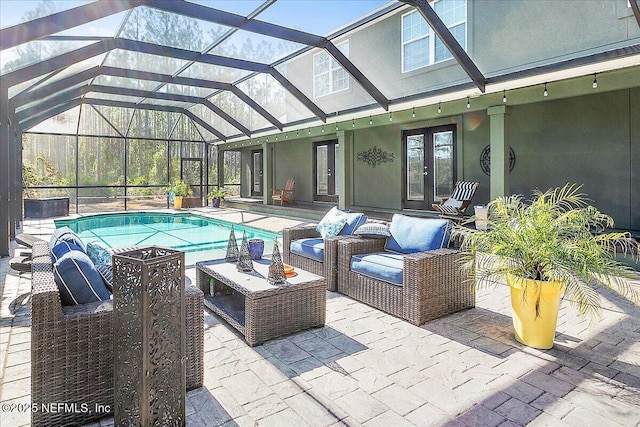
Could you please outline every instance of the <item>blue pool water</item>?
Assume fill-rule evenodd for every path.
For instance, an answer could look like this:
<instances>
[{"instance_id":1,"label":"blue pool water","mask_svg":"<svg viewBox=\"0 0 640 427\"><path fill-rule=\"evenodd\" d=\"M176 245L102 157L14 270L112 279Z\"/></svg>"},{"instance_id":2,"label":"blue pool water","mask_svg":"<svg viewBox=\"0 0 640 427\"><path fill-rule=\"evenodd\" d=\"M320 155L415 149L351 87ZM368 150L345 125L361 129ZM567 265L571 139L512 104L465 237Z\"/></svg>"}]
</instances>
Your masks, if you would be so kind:
<instances>
[{"instance_id":1,"label":"blue pool water","mask_svg":"<svg viewBox=\"0 0 640 427\"><path fill-rule=\"evenodd\" d=\"M152 213L121 213L97 215L68 220L55 220L56 228L67 226L76 232L85 244L99 239L111 248L140 245L152 245L168 247L185 252L185 264L191 265L198 261L224 257L226 251L232 223L212 218L190 214ZM239 248L245 231L248 239L256 238L263 239L265 243L265 254L271 253L274 240L278 234L238 224L233 224Z\"/></svg>"}]
</instances>

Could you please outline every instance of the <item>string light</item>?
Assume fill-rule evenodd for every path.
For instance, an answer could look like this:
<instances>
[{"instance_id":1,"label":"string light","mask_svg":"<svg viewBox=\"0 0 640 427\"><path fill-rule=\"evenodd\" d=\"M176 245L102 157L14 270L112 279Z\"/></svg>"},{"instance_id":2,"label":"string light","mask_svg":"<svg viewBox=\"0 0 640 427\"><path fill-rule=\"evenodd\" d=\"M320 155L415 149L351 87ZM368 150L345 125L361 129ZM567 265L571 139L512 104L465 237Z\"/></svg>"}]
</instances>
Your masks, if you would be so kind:
<instances>
[{"instance_id":1,"label":"string light","mask_svg":"<svg viewBox=\"0 0 640 427\"><path fill-rule=\"evenodd\" d=\"M311 135L311 131L309 126L308 131L308 135Z\"/></svg>"},{"instance_id":2,"label":"string light","mask_svg":"<svg viewBox=\"0 0 640 427\"><path fill-rule=\"evenodd\" d=\"M392 114L393 113L389 112L389 122L392 122L393 120Z\"/></svg>"},{"instance_id":3,"label":"string light","mask_svg":"<svg viewBox=\"0 0 640 427\"><path fill-rule=\"evenodd\" d=\"M372 125L373 123L371 115L369 119L369 124Z\"/></svg>"},{"instance_id":4,"label":"string light","mask_svg":"<svg viewBox=\"0 0 640 427\"><path fill-rule=\"evenodd\" d=\"M545 81L544 86L543 96L546 97L548 96L547 84Z\"/></svg>"},{"instance_id":5,"label":"string light","mask_svg":"<svg viewBox=\"0 0 640 427\"><path fill-rule=\"evenodd\" d=\"M296 137L299 137L299 130L296 130Z\"/></svg>"},{"instance_id":6,"label":"string light","mask_svg":"<svg viewBox=\"0 0 640 427\"><path fill-rule=\"evenodd\" d=\"M506 90L503 90L503 95L502 102L505 103L507 102L506 94Z\"/></svg>"},{"instance_id":7,"label":"string light","mask_svg":"<svg viewBox=\"0 0 640 427\"><path fill-rule=\"evenodd\" d=\"M338 131L339 129L338 125L336 122L335 130Z\"/></svg>"},{"instance_id":8,"label":"string light","mask_svg":"<svg viewBox=\"0 0 640 427\"><path fill-rule=\"evenodd\" d=\"M324 125L322 125L321 132L324 133L325 131Z\"/></svg>"},{"instance_id":9,"label":"string light","mask_svg":"<svg viewBox=\"0 0 640 427\"><path fill-rule=\"evenodd\" d=\"M275 137L275 141L278 141L278 137L277 134Z\"/></svg>"},{"instance_id":10,"label":"string light","mask_svg":"<svg viewBox=\"0 0 640 427\"><path fill-rule=\"evenodd\" d=\"M416 107L412 107L412 117L414 118L416 117L415 108Z\"/></svg>"},{"instance_id":11,"label":"string light","mask_svg":"<svg viewBox=\"0 0 640 427\"><path fill-rule=\"evenodd\" d=\"M438 113L441 113L442 111L441 106L441 102L439 102L438 105Z\"/></svg>"},{"instance_id":12,"label":"string light","mask_svg":"<svg viewBox=\"0 0 640 427\"><path fill-rule=\"evenodd\" d=\"M466 108L469 109L470 109L470 99L468 95L467 97L467 101Z\"/></svg>"},{"instance_id":13,"label":"string light","mask_svg":"<svg viewBox=\"0 0 640 427\"><path fill-rule=\"evenodd\" d=\"M288 133L289 132L285 133L285 138L288 139L289 138Z\"/></svg>"},{"instance_id":14,"label":"string light","mask_svg":"<svg viewBox=\"0 0 640 427\"><path fill-rule=\"evenodd\" d=\"M352 121L352 128L355 128L355 122L353 118Z\"/></svg>"},{"instance_id":15,"label":"string light","mask_svg":"<svg viewBox=\"0 0 640 427\"><path fill-rule=\"evenodd\" d=\"M595 89L598 87L597 77L597 73L594 73L594 79L592 84L592 88Z\"/></svg>"}]
</instances>

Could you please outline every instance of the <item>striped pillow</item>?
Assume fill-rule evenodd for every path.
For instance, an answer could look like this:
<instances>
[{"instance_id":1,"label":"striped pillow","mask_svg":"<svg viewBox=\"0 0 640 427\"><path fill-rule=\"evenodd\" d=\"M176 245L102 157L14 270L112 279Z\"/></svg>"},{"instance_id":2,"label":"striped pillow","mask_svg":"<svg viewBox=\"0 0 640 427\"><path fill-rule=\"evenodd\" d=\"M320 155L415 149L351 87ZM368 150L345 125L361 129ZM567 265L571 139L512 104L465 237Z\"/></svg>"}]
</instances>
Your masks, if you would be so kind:
<instances>
[{"instance_id":1,"label":"striped pillow","mask_svg":"<svg viewBox=\"0 0 640 427\"><path fill-rule=\"evenodd\" d=\"M54 263L54 277L60 292L61 301L63 305L74 305L106 300L110 299L110 294L105 285L102 278L87 254L77 249L72 249L60 256Z\"/></svg>"}]
</instances>

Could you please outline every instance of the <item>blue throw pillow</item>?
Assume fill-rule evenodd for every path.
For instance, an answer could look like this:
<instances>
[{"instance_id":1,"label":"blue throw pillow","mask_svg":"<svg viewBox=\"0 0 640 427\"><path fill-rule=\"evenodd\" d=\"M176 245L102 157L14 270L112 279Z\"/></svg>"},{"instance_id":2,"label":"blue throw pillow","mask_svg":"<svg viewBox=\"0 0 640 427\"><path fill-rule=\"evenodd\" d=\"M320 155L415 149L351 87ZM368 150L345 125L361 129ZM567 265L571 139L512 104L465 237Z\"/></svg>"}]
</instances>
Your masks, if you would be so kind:
<instances>
[{"instance_id":1,"label":"blue throw pillow","mask_svg":"<svg viewBox=\"0 0 640 427\"><path fill-rule=\"evenodd\" d=\"M341 231L340 230L339 235L353 235L355 231L367 221L367 216L362 213L345 213L347 220Z\"/></svg>"},{"instance_id":2,"label":"blue throw pillow","mask_svg":"<svg viewBox=\"0 0 640 427\"><path fill-rule=\"evenodd\" d=\"M86 248L84 244L80 238L76 234L73 230L66 226L55 230L52 236L49 245L51 251L59 242L63 241L67 241L72 242L81 247L82 247L84 252L86 252Z\"/></svg>"},{"instance_id":3,"label":"blue throw pillow","mask_svg":"<svg viewBox=\"0 0 640 427\"><path fill-rule=\"evenodd\" d=\"M413 253L442 248L448 246L451 225L451 221L445 219L425 218L419 218L411 217L399 214L394 214L390 227L391 236L387 239L385 250L402 253Z\"/></svg>"},{"instance_id":4,"label":"blue throw pillow","mask_svg":"<svg viewBox=\"0 0 640 427\"><path fill-rule=\"evenodd\" d=\"M318 225L316 229L321 235L323 239L325 238L337 236L343 228L347 222L347 214L339 210L335 206L327 212Z\"/></svg>"},{"instance_id":5,"label":"blue throw pillow","mask_svg":"<svg viewBox=\"0 0 640 427\"><path fill-rule=\"evenodd\" d=\"M60 292L61 301L63 305L74 305L106 300L110 299L110 294L104 283L102 278L86 253L78 250L71 250L59 258L54 264L54 277Z\"/></svg>"},{"instance_id":6,"label":"blue throw pillow","mask_svg":"<svg viewBox=\"0 0 640 427\"><path fill-rule=\"evenodd\" d=\"M52 257L54 263L60 258L67 253L73 250L77 250L83 252L84 252L82 247L72 242L68 241L61 241L57 244L51 249L51 253Z\"/></svg>"},{"instance_id":7,"label":"blue throw pillow","mask_svg":"<svg viewBox=\"0 0 640 427\"><path fill-rule=\"evenodd\" d=\"M101 265L112 266L112 252L111 248L104 243L98 240L89 242L86 246L86 251L89 258L93 261L96 266Z\"/></svg>"}]
</instances>

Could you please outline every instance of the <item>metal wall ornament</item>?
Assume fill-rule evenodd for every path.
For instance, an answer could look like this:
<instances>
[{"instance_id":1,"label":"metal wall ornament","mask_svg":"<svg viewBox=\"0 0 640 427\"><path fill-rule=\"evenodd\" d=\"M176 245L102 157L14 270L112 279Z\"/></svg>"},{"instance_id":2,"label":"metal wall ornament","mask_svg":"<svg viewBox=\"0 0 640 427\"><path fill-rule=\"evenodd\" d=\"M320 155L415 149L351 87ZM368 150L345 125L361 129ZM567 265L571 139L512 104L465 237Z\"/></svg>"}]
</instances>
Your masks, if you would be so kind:
<instances>
[{"instance_id":1,"label":"metal wall ornament","mask_svg":"<svg viewBox=\"0 0 640 427\"><path fill-rule=\"evenodd\" d=\"M225 257L225 261L230 262L236 262L238 259L239 253L233 225L232 224L228 243Z\"/></svg>"},{"instance_id":2,"label":"metal wall ornament","mask_svg":"<svg viewBox=\"0 0 640 427\"><path fill-rule=\"evenodd\" d=\"M274 243L271 260L271 263L269 267L267 280L269 284L274 285L280 285L286 283L286 276L282 259L279 249L278 244L276 239Z\"/></svg>"},{"instance_id":3,"label":"metal wall ornament","mask_svg":"<svg viewBox=\"0 0 640 427\"><path fill-rule=\"evenodd\" d=\"M394 152L387 152L375 146L368 150L358 153L357 154L357 160L366 163L374 168L384 163L389 163L394 161Z\"/></svg>"},{"instance_id":4,"label":"metal wall ornament","mask_svg":"<svg viewBox=\"0 0 640 427\"><path fill-rule=\"evenodd\" d=\"M482 170L485 174L490 176L490 145L486 145L482 151L480 157L480 166ZM510 146L509 151L509 170L510 172L514 169L516 161L516 156L514 151Z\"/></svg>"},{"instance_id":5,"label":"metal wall ornament","mask_svg":"<svg viewBox=\"0 0 640 427\"><path fill-rule=\"evenodd\" d=\"M253 263L251 255L249 251L247 236L246 237L246 232L247 231L243 232L243 236L236 267L238 271L247 272L253 271Z\"/></svg>"}]
</instances>

